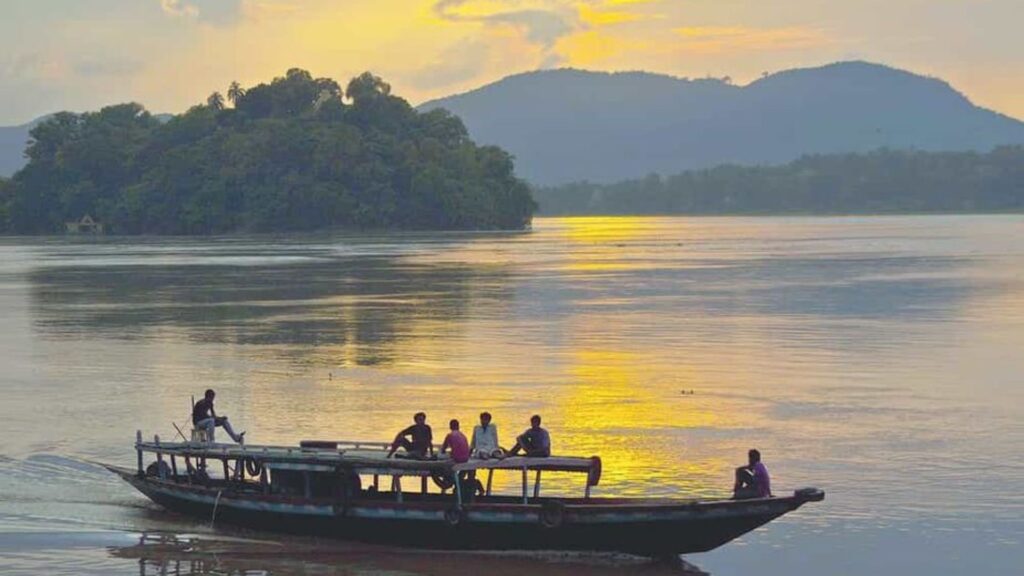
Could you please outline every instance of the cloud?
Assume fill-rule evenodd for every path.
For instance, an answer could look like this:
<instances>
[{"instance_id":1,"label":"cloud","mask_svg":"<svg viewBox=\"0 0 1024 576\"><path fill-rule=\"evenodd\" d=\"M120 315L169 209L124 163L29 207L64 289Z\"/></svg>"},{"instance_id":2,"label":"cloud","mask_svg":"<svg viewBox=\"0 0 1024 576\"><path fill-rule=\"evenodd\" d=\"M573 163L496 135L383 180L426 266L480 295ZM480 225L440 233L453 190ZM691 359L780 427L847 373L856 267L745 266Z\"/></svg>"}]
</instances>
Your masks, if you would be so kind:
<instances>
[{"instance_id":1,"label":"cloud","mask_svg":"<svg viewBox=\"0 0 1024 576\"><path fill-rule=\"evenodd\" d=\"M290 1L274 0L243 0L241 8L244 19L254 21L279 21L284 18L292 17L300 14L303 8L298 4Z\"/></svg>"},{"instance_id":2,"label":"cloud","mask_svg":"<svg viewBox=\"0 0 1024 576\"><path fill-rule=\"evenodd\" d=\"M661 16L632 11L643 5L654 5L662 0L436 0L433 5L433 12L443 20L450 22L482 24L486 27L509 28L519 31L526 41L540 49L536 66L540 68L551 68L566 64L569 60L564 52L565 46L564 42L594 29L653 19Z\"/></svg>"},{"instance_id":3,"label":"cloud","mask_svg":"<svg viewBox=\"0 0 1024 576\"><path fill-rule=\"evenodd\" d=\"M141 60L116 58L105 58L83 57L71 62L71 70L78 76L91 78L106 77L114 77L121 78L133 76L142 71L145 65Z\"/></svg>"},{"instance_id":4,"label":"cloud","mask_svg":"<svg viewBox=\"0 0 1024 576\"><path fill-rule=\"evenodd\" d=\"M64 79L67 75L67 67L65 61L57 55L50 53L38 51L23 53L12 53L0 60L0 78L9 81L31 81L50 82Z\"/></svg>"},{"instance_id":5,"label":"cloud","mask_svg":"<svg viewBox=\"0 0 1024 576\"><path fill-rule=\"evenodd\" d=\"M797 27L767 28L753 28L741 26L697 26L676 28L674 32L683 38L684 47L690 51L702 53L712 53L757 50L786 50L807 48L821 46L830 43L828 36L820 29Z\"/></svg>"},{"instance_id":6,"label":"cloud","mask_svg":"<svg viewBox=\"0 0 1024 576\"><path fill-rule=\"evenodd\" d=\"M419 69L408 76L408 83L415 88L423 90L431 90L448 87L475 78L487 67L492 55L489 44L479 39L465 39L448 47L439 54L435 62Z\"/></svg>"},{"instance_id":7,"label":"cloud","mask_svg":"<svg viewBox=\"0 0 1024 576\"><path fill-rule=\"evenodd\" d=\"M159 0L162 11L172 17L192 20L198 22L220 26L235 24L241 19L248 5L261 5L266 3L252 2L248 0Z\"/></svg>"},{"instance_id":8,"label":"cloud","mask_svg":"<svg viewBox=\"0 0 1024 576\"><path fill-rule=\"evenodd\" d=\"M160 4L162 9L166 14L177 17L187 17L194 18L199 16L199 10L197 6L188 3L183 0L160 0Z\"/></svg>"},{"instance_id":9,"label":"cloud","mask_svg":"<svg viewBox=\"0 0 1024 576\"><path fill-rule=\"evenodd\" d=\"M44 52L36 51L26 53L14 54L0 61L0 78L11 81L30 81L53 85L78 78L85 80L103 78L123 78L133 76L143 70L145 64L140 60L117 57L104 57L89 55L81 55L69 56L61 52L49 51Z\"/></svg>"},{"instance_id":10,"label":"cloud","mask_svg":"<svg viewBox=\"0 0 1024 576\"><path fill-rule=\"evenodd\" d=\"M434 5L434 11L440 18L452 22L474 22L492 26L506 26L521 30L529 41L549 50L562 38L585 26L576 13L568 4L561 2L535 2L520 9L486 11L486 7L479 7L475 10L466 10L467 6L473 8L474 0L438 0ZM524 5L524 3L513 0L506 0L502 4Z\"/></svg>"}]
</instances>

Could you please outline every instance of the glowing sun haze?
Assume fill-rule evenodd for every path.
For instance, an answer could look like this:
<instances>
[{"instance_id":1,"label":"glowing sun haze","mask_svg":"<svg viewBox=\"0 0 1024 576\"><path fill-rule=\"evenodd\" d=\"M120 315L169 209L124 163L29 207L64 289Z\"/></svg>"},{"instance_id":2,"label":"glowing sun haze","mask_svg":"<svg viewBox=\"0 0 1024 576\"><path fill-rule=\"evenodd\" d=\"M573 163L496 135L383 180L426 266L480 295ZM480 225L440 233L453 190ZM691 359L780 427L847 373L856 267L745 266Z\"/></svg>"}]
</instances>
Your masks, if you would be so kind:
<instances>
[{"instance_id":1,"label":"glowing sun haze","mask_svg":"<svg viewBox=\"0 0 1024 576\"><path fill-rule=\"evenodd\" d=\"M645 70L681 76L730 76L740 84L772 71L852 59L875 61L946 79L981 105L1024 118L1024 37L1017 28L1023 11L1020 0L776 0L341 0L5 0L0 7L0 124L18 123L58 109L84 110L115 102L138 101L157 112L179 112L236 79L245 85L267 80L293 66L342 81L369 69L389 80L397 92L414 103L472 88L515 72L566 66L600 70Z\"/></svg>"}]
</instances>

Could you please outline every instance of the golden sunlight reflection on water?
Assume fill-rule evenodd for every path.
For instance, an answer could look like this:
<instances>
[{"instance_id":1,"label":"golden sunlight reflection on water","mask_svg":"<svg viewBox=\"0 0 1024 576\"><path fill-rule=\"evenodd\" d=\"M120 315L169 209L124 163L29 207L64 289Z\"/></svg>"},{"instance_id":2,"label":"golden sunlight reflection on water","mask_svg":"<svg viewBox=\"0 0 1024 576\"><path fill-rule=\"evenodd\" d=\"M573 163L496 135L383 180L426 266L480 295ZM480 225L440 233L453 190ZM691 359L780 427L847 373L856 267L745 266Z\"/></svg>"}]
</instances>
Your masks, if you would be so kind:
<instances>
[{"instance_id":1,"label":"golden sunlight reflection on water","mask_svg":"<svg viewBox=\"0 0 1024 576\"><path fill-rule=\"evenodd\" d=\"M532 232L497 234L324 235L289 239L254 238L0 242L0 309L6 330L0 336L8 361L0 418L7 424L0 468L0 528L14 516L144 529L152 519L126 520L111 506L87 512L42 502L45 495L75 492L59 474L44 481L20 470L35 455L50 454L131 464L130 443L137 427L169 439L188 418L189 397L213 386L218 392L217 407L255 443L292 443L302 438L387 440L420 410L427 411L439 443L450 417L469 429L483 409L493 413L504 445L510 445L534 412L543 416L557 452L603 456L604 473L598 495L719 496L728 493L732 471L753 445L763 450L778 493L818 483L830 492L827 502L792 519L802 527L867 520L880 526L916 519L1018 521L1024 478L1017 453L1024 440L1024 393L1019 382L1024 344L1024 221L1020 217L850 218L613 218L538 219ZM550 477L545 493L579 493L582 481ZM136 496L102 483L101 498L138 503ZM499 478L500 489L517 490L518 477ZM1019 542L1020 532L1012 527L1000 536Z\"/></svg>"}]
</instances>

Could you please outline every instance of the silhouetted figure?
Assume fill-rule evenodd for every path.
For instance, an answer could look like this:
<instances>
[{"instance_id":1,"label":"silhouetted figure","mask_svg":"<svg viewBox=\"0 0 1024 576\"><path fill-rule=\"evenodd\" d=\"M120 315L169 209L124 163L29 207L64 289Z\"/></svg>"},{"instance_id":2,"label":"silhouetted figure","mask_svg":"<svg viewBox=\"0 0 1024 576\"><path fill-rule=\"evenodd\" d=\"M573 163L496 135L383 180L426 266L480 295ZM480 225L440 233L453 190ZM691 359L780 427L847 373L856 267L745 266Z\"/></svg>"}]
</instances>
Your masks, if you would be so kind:
<instances>
[{"instance_id":1,"label":"silhouetted figure","mask_svg":"<svg viewBox=\"0 0 1024 576\"><path fill-rule=\"evenodd\" d=\"M399 447L404 448L408 455L415 458L424 458L428 455L433 456L434 452L431 427L425 423L426 413L420 412L414 415L414 424L399 432L392 444L387 457L391 458Z\"/></svg>"},{"instance_id":2,"label":"silhouetted figure","mask_svg":"<svg viewBox=\"0 0 1024 576\"><path fill-rule=\"evenodd\" d=\"M748 451L748 465L737 468L735 472L734 499L762 498L771 496L770 477L767 469L761 460L761 453L754 448Z\"/></svg>"},{"instance_id":3,"label":"silhouetted figure","mask_svg":"<svg viewBox=\"0 0 1024 576\"><path fill-rule=\"evenodd\" d=\"M551 446L550 437L547 431L540 426L541 422L541 418L538 414L531 417L531 427L518 437L515 446L510 450L509 455L514 456L518 454L520 450L524 451L526 457L547 457L551 455Z\"/></svg>"},{"instance_id":4,"label":"silhouetted figure","mask_svg":"<svg viewBox=\"0 0 1024 576\"><path fill-rule=\"evenodd\" d=\"M215 428L219 426L224 428L224 429L234 441L240 444L244 442L245 431L238 434L234 432L226 416L219 417L215 414L214 407L215 392L211 388L205 391L204 398L195 403L193 407L192 419L194 427L206 430L208 440L213 443Z\"/></svg>"}]
</instances>

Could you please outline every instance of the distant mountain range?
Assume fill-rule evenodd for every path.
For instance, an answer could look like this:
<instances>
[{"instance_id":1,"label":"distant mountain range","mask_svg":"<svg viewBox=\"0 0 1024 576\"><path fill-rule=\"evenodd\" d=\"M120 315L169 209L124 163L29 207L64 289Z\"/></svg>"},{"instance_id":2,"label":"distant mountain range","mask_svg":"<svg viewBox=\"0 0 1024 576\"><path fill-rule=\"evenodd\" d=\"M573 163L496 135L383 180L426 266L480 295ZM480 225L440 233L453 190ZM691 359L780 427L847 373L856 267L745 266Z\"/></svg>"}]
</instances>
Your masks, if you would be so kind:
<instances>
[{"instance_id":1,"label":"distant mountain range","mask_svg":"<svg viewBox=\"0 0 1024 576\"><path fill-rule=\"evenodd\" d=\"M476 142L502 146L516 156L518 174L536 185L551 185L574 181L613 182L654 173L667 174L730 163L749 165L786 163L805 154L862 152L885 147L931 151L990 150L996 145L1024 143L1024 122L976 106L945 82L880 65L862 62L844 62L821 67L781 72L740 87L718 79L691 80L641 72L605 73L566 69L519 74L472 91L422 104L421 109L444 107L462 118Z\"/></svg>"},{"instance_id":2,"label":"distant mountain range","mask_svg":"<svg viewBox=\"0 0 1024 576\"><path fill-rule=\"evenodd\" d=\"M462 118L476 142L499 145L517 156L517 174L535 184L552 185L575 181L613 182L654 173L667 174L731 163L746 165L783 164L806 154L862 152L883 148L935 151L988 150L1000 144L1024 144L1024 122L976 106L945 82L880 65L862 62L845 62L814 68L792 70L770 75L743 87L717 79L692 80L642 72L605 73L566 69L518 74L469 92L425 103L419 109L445 107ZM8 176L24 164L23 151L30 125L0 129L0 176Z\"/></svg>"},{"instance_id":3,"label":"distant mountain range","mask_svg":"<svg viewBox=\"0 0 1024 576\"><path fill-rule=\"evenodd\" d=\"M8 177L22 167L25 163L23 153L29 138L29 131L37 124L45 118L45 117L20 126L0 127L0 177Z\"/></svg>"}]
</instances>

